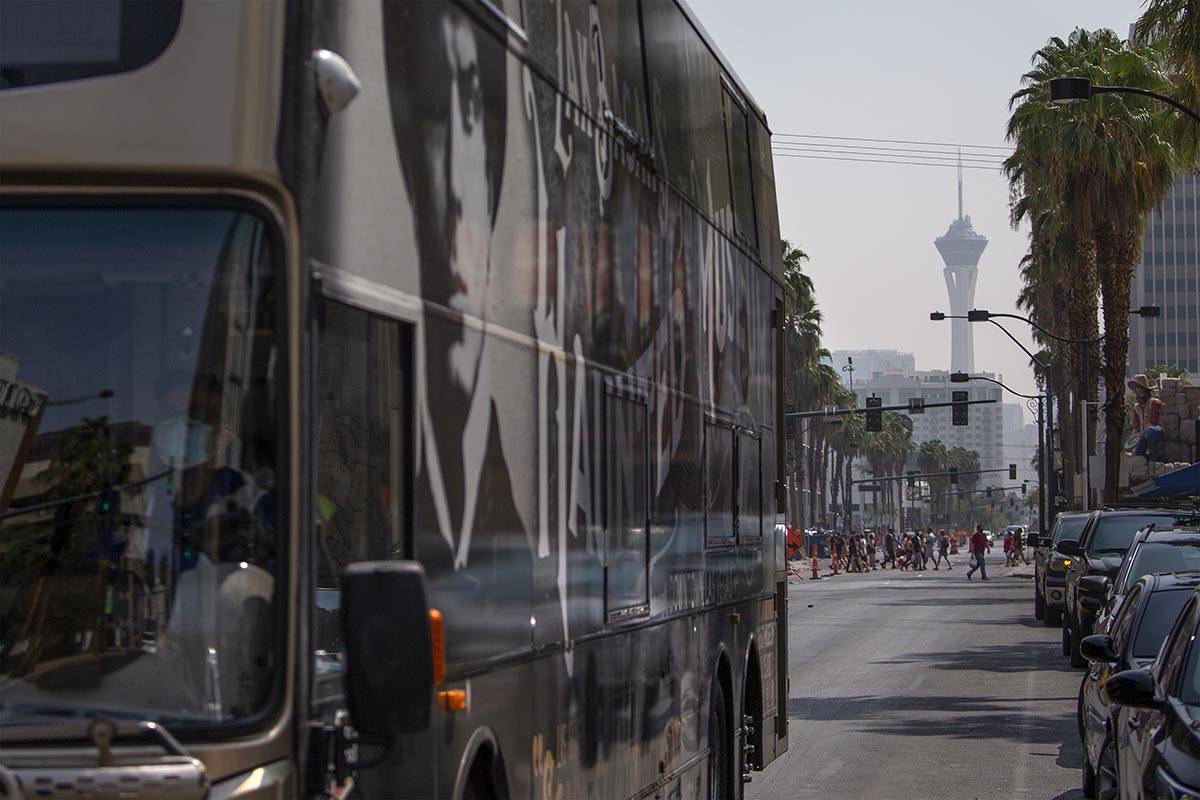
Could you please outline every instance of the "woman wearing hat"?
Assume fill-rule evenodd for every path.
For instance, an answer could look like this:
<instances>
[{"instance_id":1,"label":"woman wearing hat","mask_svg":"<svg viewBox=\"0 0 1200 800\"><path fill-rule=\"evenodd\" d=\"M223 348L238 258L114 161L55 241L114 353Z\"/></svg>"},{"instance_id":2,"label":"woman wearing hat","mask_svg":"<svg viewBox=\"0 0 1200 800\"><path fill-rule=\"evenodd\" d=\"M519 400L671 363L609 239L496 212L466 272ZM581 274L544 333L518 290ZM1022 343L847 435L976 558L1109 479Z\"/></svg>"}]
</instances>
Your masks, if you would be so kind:
<instances>
[{"instance_id":1,"label":"woman wearing hat","mask_svg":"<svg viewBox=\"0 0 1200 800\"><path fill-rule=\"evenodd\" d=\"M1138 374L1126 384L1134 392L1135 400L1131 415L1132 431L1138 435L1132 453L1137 456L1146 456L1151 460L1156 460L1157 444L1164 438L1164 430L1159 424L1162 401L1152 395L1155 384L1148 380L1146 374Z\"/></svg>"}]
</instances>

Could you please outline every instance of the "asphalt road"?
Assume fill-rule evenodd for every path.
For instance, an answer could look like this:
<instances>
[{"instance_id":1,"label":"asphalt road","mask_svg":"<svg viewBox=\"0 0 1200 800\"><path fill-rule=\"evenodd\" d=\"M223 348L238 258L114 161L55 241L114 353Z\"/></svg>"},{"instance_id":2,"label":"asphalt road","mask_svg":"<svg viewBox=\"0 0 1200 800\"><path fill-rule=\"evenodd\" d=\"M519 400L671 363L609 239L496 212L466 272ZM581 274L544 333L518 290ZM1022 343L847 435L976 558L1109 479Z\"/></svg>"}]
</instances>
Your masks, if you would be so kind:
<instances>
[{"instance_id":1,"label":"asphalt road","mask_svg":"<svg viewBox=\"0 0 1200 800\"><path fill-rule=\"evenodd\" d=\"M1002 554L988 557L989 581L965 580L965 555L956 556L953 571L906 573L892 570L795 583L790 591L790 646L789 751L760 773L755 773L746 793L747 800L910 798L960 800L976 798L1079 798L1082 756L1075 727L1075 702L1082 675L1061 656L1059 632L1033 619L1032 580L1004 567ZM1030 576L1032 566L1018 570Z\"/></svg>"}]
</instances>

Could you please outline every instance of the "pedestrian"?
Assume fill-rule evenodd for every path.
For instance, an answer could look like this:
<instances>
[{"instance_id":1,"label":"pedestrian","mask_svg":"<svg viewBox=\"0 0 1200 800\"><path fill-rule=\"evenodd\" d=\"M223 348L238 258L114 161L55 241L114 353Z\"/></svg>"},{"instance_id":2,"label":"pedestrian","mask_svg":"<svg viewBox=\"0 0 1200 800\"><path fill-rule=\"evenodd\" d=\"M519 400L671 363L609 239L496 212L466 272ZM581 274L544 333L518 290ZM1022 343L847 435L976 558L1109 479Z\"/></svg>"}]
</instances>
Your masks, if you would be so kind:
<instances>
[{"instance_id":1,"label":"pedestrian","mask_svg":"<svg viewBox=\"0 0 1200 800\"><path fill-rule=\"evenodd\" d=\"M874 570L878 570L878 565L876 561L877 555L876 534L873 532L866 537L866 549L869 569Z\"/></svg>"},{"instance_id":2,"label":"pedestrian","mask_svg":"<svg viewBox=\"0 0 1200 800\"><path fill-rule=\"evenodd\" d=\"M1014 565L1013 552L1013 536L1011 531L1006 533L1003 543L1003 551L1005 555L1006 565L1010 567Z\"/></svg>"},{"instance_id":3,"label":"pedestrian","mask_svg":"<svg viewBox=\"0 0 1200 800\"><path fill-rule=\"evenodd\" d=\"M849 555L847 569L848 572L861 572L861 558L859 546L860 538L852 531L849 536L848 551Z\"/></svg>"},{"instance_id":4,"label":"pedestrian","mask_svg":"<svg viewBox=\"0 0 1200 800\"><path fill-rule=\"evenodd\" d=\"M936 554L934 564L934 570L937 571L940 563L944 560L947 570L952 568L949 559L950 540L947 532L943 529L937 537L936 550Z\"/></svg>"},{"instance_id":5,"label":"pedestrian","mask_svg":"<svg viewBox=\"0 0 1200 800\"><path fill-rule=\"evenodd\" d=\"M1019 529L1014 535L1014 546L1015 550L1014 565L1018 556L1026 566L1030 563L1026 550L1026 546L1028 534Z\"/></svg>"},{"instance_id":6,"label":"pedestrian","mask_svg":"<svg viewBox=\"0 0 1200 800\"><path fill-rule=\"evenodd\" d=\"M967 573L969 581L976 570L980 571L982 580L987 580L985 561L985 554L990 552L990 547L984 534L982 523L976 525L976 530L970 541L970 549L972 560L971 566Z\"/></svg>"},{"instance_id":7,"label":"pedestrian","mask_svg":"<svg viewBox=\"0 0 1200 800\"><path fill-rule=\"evenodd\" d=\"M884 557L880 566L886 566L890 563L893 570L897 568L897 545L894 530L889 528L884 538L883 547L884 545Z\"/></svg>"},{"instance_id":8,"label":"pedestrian","mask_svg":"<svg viewBox=\"0 0 1200 800\"><path fill-rule=\"evenodd\" d=\"M914 531L910 532L908 541L910 565L914 571L919 571L923 569L921 557L921 547L918 533Z\"/></svg>"}]
</instances>

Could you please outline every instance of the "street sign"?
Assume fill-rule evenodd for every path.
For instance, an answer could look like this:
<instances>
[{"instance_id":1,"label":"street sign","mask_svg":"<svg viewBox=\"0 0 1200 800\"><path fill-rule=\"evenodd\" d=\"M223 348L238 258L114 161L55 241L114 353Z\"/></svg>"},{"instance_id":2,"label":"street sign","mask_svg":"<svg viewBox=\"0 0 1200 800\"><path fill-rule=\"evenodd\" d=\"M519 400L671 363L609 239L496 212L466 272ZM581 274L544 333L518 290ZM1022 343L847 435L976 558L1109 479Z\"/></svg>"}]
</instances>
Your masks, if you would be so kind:
<instances>
[{"instance_id":1,"label":"street sign","mask_svg":"<svg viewBox=\"0 0 1200 800\"><path fill-rule=\"evenodd\" d=\"M859 484L859 490L862 492L877 492L882 491L882 486L879 484Z\"/></svg>"},{"instance_id":2,"label":"street sign","mask_svg":"<svg viewBox=\"0 0 1200 800\"><path fill-rule=\"evenodd\" d=\"M868 410L866 413L866 430L869 432L880 432L883 430L881 410ZM869 409L879 409L882 405L882 398L874 396L865 398L865 406Z\"/></svg>"},{"instance_id":3,"label":"street sign","mask_svg":"<svg viewBox=\"0 0 1200 800\"><path fill-rule=\"evenodd\" d=\"M967 426L969 423L969 406L967 402L969 394L966 390L956 390L952 392L952 400L954 404L952 410L952 424L955 426Z\"/></svg>"},{"instance_id":4,"label":"street sign","mask_svg":"<svg viewBox=\"0 0 1200 800\"><path fill-rule=\"evenodd\" d=\"M908 399L908 414L912 415L925 414L925 399L922 397L914 397Z\"/></svg>"}]
</instances>

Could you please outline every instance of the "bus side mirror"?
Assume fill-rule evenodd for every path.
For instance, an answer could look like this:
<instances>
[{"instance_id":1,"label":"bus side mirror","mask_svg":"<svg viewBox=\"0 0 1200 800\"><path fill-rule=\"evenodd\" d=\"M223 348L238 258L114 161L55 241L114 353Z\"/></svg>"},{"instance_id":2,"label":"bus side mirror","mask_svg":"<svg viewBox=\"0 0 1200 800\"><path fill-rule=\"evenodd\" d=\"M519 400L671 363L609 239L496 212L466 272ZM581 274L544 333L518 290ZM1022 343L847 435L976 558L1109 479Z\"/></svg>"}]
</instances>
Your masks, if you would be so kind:
<instances>
[{"instance_id":1,"label":"bus side mirror","mask_svg":"<svg viewBox=\"0 0 1200 800\"><path fill-rule=\"evenodd\" d=\"M341 621L346 649L346 687L351 723L364 742L370 743L372 739L389 739L397 734L421 732L429 728L434 684L433 643L423 567L416 561L381 561L350 563L341 576L342 594Z\"/></svg>"}]
</instances>

